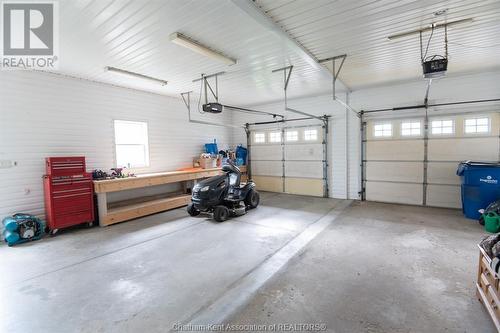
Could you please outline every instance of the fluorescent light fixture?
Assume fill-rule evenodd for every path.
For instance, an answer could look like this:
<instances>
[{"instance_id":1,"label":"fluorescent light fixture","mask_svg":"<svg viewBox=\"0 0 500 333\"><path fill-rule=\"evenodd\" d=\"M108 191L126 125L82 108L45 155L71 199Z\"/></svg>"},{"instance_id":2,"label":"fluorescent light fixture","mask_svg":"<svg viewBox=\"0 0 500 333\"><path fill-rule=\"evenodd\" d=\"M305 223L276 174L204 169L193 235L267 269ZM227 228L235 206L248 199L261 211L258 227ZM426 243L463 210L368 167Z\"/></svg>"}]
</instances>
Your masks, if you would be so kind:
<instances>
[{"instance_id":1,"label":"fluorescent light fixture","mask_svg":"<svg viewBox=\"0 0 500 333\"><path fill-rule=\"evenodd\" d=\"M176 44L187 48L193 51L215 60L219 61L228 65L233 65L237 63L236 59L229 58L221 53L211 49L210 48L199 43L188 37L181 34L182 33L175 32L170 35L170 41Z\"/></svg>"},{"instance_id":2,"label":"fluorescent light fixture","mask_svg":"<svg viewBox=\"0 0 500 333\"><path fill-rule=\"evenodd\" d=\"M125 76L137 78L145 80L152 82L159 83L163 86L167 85L168 81L163 80L145 75L113 67L109 66L106 66L105 69L106 71L118 74Z\"/></svg>"},{"instance_id":3,"label":"fluorescent light fixture","mask_svg":"<svg viewBox=\"0 0 500 333\"><path fill-rule=\"evenodd\" d=\"M431 31L432 29L432 24L431 26L421 29L414 30L397 34L389 36L388 39L391 40L410 36L415 34L419 34L421 32ZM462 19L454 21L434 24L434 29L442 27L448 27L457 25L461 24L470 23L474 20L471 18L465 18L467 19Z\"/></svg>"}]
</instances>

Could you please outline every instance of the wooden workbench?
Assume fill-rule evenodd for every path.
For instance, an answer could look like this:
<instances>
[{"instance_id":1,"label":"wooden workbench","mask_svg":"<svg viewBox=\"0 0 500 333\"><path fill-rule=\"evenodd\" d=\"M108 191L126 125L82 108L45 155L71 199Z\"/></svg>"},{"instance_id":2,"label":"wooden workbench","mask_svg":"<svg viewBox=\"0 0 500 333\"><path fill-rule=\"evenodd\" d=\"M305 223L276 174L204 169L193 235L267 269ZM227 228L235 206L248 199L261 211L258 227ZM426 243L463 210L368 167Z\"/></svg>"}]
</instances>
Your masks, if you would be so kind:
<instances>
[{"instance_id":1,"label":"wooden workbench","mask_svg":"<svg viewBox=\"0 0 500 333\"><path fill-rule=\"evenodd\" d=\"M186 182L202 179L222 174L220 167L213 169L197 169L185 171L162 172L158 173L143 174L127 178L119 178L107 180L99 180L93 181L94 185L94 191L97 195L99 222L99 226L105 226L124 221L179 207L187 205L190 201L191 195L186 192ZM181 181L184 190L181 192L165 194L122 201L117 203L108 204L107 193L134 189L145 188L158 185L176 183ZM246 173L246 167L242 165L241 169L242 173Z\"/></svg>"}]
</instances>

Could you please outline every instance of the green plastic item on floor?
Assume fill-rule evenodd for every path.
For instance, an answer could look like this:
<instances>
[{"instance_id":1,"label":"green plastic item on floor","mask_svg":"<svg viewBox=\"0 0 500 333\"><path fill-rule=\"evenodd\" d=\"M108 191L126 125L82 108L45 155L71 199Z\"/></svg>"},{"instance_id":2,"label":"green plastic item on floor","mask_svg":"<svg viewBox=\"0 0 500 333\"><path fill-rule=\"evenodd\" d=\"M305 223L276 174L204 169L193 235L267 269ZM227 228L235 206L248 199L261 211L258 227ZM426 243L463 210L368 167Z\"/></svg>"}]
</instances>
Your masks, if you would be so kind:
<instances>
[{"instance_id":1,"label":"green plastic item on floor","mask_svg":"<svg viewBox=\"0 0 500 333\"><path fill-rule=\"evenodd\" d=\"M496 233L500 231L500 216L495 212L489 212L483 216L485 222L484 227L485 225L485 230L491 233Z\"/></svg>"}]
</instances>

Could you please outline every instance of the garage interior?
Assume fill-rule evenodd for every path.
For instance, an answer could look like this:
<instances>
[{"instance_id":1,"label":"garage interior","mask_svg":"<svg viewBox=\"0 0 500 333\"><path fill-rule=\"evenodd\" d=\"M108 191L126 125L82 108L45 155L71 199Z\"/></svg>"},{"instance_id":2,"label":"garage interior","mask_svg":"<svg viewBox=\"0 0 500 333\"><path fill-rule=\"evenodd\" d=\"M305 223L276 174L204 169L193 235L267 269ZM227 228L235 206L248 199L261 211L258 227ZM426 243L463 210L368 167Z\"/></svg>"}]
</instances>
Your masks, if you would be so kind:
<instances>
[{"instance_id":1,"label":"garage interior","mask_svg":"<svg viewBox=\"0 0 500 333\"><path fill-rule=\"evenodd\" d=\"M184 1L80 0L76 1L2 2L2 57L0 79L0 213L2 236L0 247L0 332L217 332L316 331L343 332L500 332L498 257L492 242L488 250L482 241L487 236L500 242L500 206L489 212L488 205L500 199L500 4L497 0L470 1L226 0ZM468 173L482 172L477 184L470 185Z\"/></svg>"}]
</instances>

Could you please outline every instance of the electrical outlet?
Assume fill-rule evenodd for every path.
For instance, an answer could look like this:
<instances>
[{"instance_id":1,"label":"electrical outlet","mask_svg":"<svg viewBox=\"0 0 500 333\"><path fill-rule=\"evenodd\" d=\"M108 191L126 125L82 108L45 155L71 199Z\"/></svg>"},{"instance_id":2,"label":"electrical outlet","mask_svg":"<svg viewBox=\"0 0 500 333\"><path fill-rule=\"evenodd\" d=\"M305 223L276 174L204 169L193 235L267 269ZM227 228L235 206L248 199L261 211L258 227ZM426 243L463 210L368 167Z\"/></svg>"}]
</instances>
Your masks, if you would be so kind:
<instances>
[{"instance_id":1,"label":"electrical outlet","mask_svg":"<svg viewBox=\"0 0 500 333\"><path fill-rule=\"evenodd\" d=\"M10 160L0 160L0 169L6 168L10 168L13 167L14 163Z\"/></svg>"}]
</instances>

